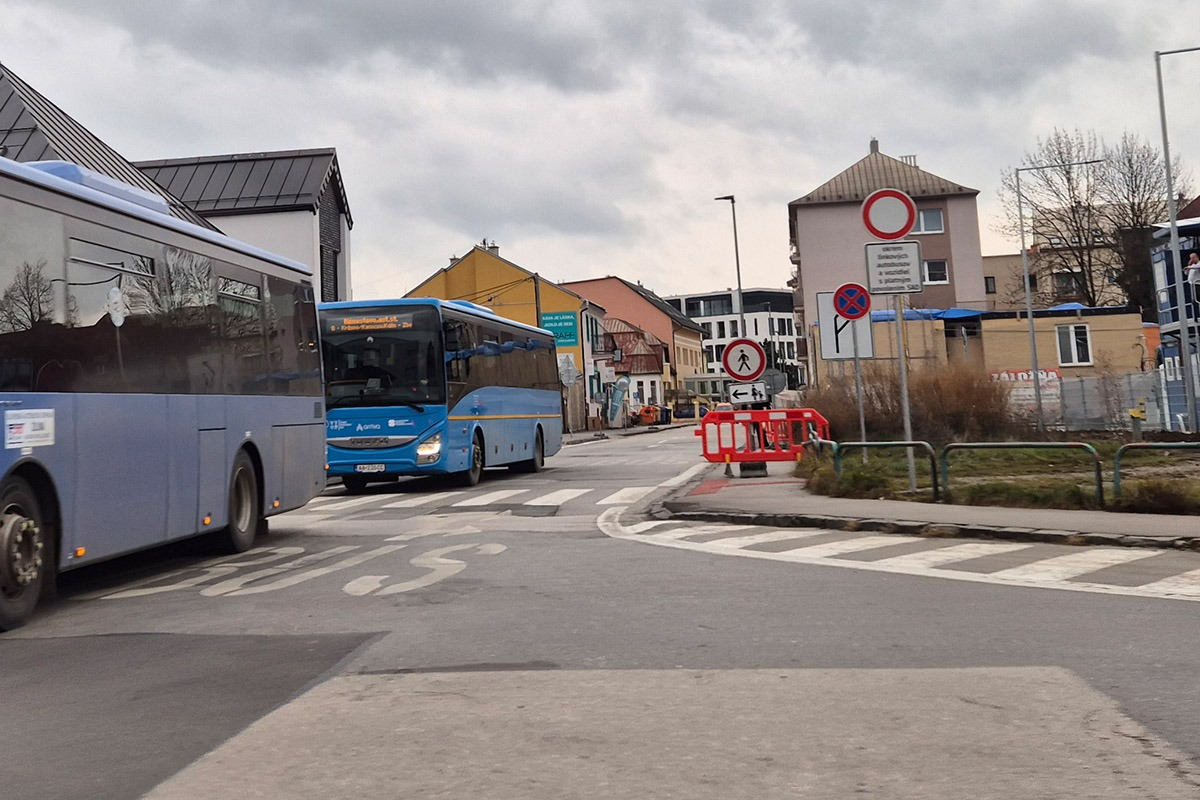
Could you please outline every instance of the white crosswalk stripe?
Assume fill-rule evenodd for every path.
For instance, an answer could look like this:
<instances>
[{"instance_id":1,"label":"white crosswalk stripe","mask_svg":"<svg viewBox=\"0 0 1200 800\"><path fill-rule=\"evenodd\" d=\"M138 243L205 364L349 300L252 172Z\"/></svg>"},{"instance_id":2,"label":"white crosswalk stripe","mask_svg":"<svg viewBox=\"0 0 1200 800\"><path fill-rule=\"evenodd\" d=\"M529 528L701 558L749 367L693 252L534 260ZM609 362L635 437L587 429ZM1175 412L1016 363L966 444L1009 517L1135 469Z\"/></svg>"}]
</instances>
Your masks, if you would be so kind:
<instances>
[{"instance_id":1,"label":"white crosswalk stripe","mask_svg":"<svg viewBox=\"0 0 1200 800\"><path fill-rule=\"evenodd\" d=\"M639 486L635 487L626 487L612 494L597 502L597 505L616 505L636 502L655 490L656 487L650 486Z\"/></svg>"},{"instance_id":2,"label":"white crosswalk stripe","mask_svg":"<svg viewBox=\"0 0 1200 800\"><path fill-rule=\"evenodd\" d=\"M1066 580L1108 567L1131 562L1156 555L1159 551L1151 550L1121 549L1105 549L1097 548L1050 558L1020 566L989 573L991 577L999 579L1052 581Z\"/></svg>"},{"instance_id":3,"label":"white crosswalk stripe","mask_svg":"<svg viewBox=\"0 0 1200 800\"><path fill-rule=\"evenodd\" d=\"M898 543L894 536L882 535L884 536L867 536L842 541L832 542L791 549L783 552L787 554L795 554L813 558L823 558L861 551Z\"/></svg>"},{"instance_id":4,"label":"white crosswalk stripe","mask_svg":"<svg viewBox=\"0 0 1200 800\"><path fill-rule=\"evenodd\" d=\"M1139 588L1147 591L1160 592L1164 594L1185 596L1200 597L1200 569L1195 569L1167 578L1143 585Z\"/></svg>"},{"instance_id":5,"label":"white crosswalk stripe","mask_svg":"<svg viewBox=\"0 0 1200 800\"><path fill-rule=\"evenodd\" d=\"M751 527L746 525L737 526L731 525L701 525L692 527L650 534L652 538L675 540L680 540L688 537L726 532L732 533Z\"/></svg>"},{"instance_id":6,"label":"white crosswalk stripe","mask_svg":"<svg viewBox=\"0 0 1200 800\"><path fill-rule=\"evenodd\" d=\"M324 504L313 510L322 513L338 511L378 502L380 498L377 496L370 496L366 497L360 497L333 503Z\"/></svg>"},{"instance_id":7,"label":"white crosswalk stripe","mask_svg":"<svg viewBox=\"0 0 1200 800\"><path fill-rule=\"evenodd\" d=\"M504 500L518 495L527 493L530 490L519 489L514 490L500 490L469 498L452 504L455 507L471 507L484 506L499 503Z\"/></svg>"},{"instance_id":8,"label":"white crosswalk stripe","mask_svg":"<svg viewBox=\"0 0 1200 800\"><path fill-rule=\"evenodd\" d=\"M894 567L923 567L927 568L941 566L985 556L1018 551L1030 548L1033 545L1018 543L965 543L942 548L907 554L884 559L875 562Z\"/></svg>"},{"instance_id":9,"label":"white crosswalk stripe","mask_svg":"<svg viewBox=\"0 0 1200 800\"><path fill-rule=\"evenodd\" d=\"M720 547L737 548L742 548L758 544L762 544L780 541L797 540L816 536L827 535L829 531L820 529L808 530L795 528L797 529L778 530L717 540L711 543Z\"/></svg>"},{"instance_id":10,"label":"white crosswalk stripe","mask_svg":"<svg viewBox=\"0 0 1200 800\"><path fill-rule=\"evenodd\" d=\"M418 494L396 501L384 504L381 508L409 508L424 505L449 498L459 494L456 492L438 492L427 494Z\"/></svg>"},{"instance_id":11,"label":"white crosswalk stripe","mask_svg":"<svg viewBox=\"0 0 1200 800\"><path fill-rule=\"evenodd\" d=\"M589 493L592 489L561 489L542 496L525 501L523 505L532 506L558 506L564 504L569 501Z\"/></svg>"}]
</instances>

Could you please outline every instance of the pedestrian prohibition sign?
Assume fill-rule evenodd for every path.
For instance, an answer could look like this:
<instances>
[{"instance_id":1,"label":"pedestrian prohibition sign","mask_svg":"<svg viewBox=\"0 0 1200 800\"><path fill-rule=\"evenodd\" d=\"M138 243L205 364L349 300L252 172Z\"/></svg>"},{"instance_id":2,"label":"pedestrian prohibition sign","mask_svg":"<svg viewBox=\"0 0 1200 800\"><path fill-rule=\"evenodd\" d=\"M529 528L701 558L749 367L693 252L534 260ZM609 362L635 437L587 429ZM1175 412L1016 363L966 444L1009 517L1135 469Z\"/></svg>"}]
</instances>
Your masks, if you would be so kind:
<instances>
[{"instance_id":1,"label":"pedestrian prohibition sign","mask_svg":"<svg viewBox=\"0 0 1200 800\"><path fill-rule=\"evenodd\" d=\"M725 349L722 356L722 363L727 374L734 379L741 381L753 381L762 374L766 366L766 357L763 348L755 341L743 338L733 340Z\"/></svg>"},{"instance_id":2,"label":"pedestrian prohibition sign","mask_svg":"<svg viewBox=\"0 0 1200 800\"><path fill-rule=\"evenodd\" d=\"M855 283L845 283L835 291L833 298L834 310L840 316L848 320L856 320L863 317L870 311L871 301L870 296L867 291L862 285Z\"/></svg>"}]
</instances>

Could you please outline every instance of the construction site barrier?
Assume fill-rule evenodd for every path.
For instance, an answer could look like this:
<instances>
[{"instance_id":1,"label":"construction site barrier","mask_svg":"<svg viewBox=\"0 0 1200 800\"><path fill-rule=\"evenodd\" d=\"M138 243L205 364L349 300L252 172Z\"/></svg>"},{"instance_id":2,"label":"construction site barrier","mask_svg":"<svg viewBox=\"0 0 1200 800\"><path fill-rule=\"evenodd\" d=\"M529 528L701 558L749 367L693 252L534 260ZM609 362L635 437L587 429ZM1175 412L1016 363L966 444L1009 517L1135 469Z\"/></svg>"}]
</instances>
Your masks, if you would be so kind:
<instances>
[{"instance_id":1,"label":"construction site barrier","mask_svg":"<svg viewBox=\"0 0 1200 800\"><path fill-rule=\"evenodd\" d=\"M829 426L827 420L814 408L778 409L711 411L703 417L695 434L701 438L703 458L713 463L787 461L797 461L803 458L805 445L811 440L829 438Z\"/></svg>"}]
</instances>

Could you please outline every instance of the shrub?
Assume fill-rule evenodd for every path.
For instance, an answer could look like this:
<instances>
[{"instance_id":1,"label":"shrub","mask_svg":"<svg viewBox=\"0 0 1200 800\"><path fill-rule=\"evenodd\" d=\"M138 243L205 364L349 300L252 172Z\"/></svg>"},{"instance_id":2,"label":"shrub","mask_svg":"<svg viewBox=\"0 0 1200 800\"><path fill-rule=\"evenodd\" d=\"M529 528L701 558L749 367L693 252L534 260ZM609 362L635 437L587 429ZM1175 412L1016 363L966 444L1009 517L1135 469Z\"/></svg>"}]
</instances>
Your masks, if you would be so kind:
<instances>
[{"instance_id":1,"label":"shrub","mask_svg":"<svg viewBox=\"0 0 1200 800\"><path fill-rule=\"evenodd\" d=\"M1161 479L1146 479L1123 484L1121 497L1112 502L1114 510L1139 513L1180 515L1200 515L1200 499L1189 481L1176 481Z\"/></svg>"},{"instance_id":2,"label":"shrub","mask_svg":"<svg viewBox=\"0 0 1200 800\"><path fill-rule=\"evenodd\" d=\"M914 439L937 443L1010 438L1024 429L1010 409L1007 384L992 380L987 373L966 365L953 364L932 368L914 369L909 376L909 397ZM898 372L892 365L864 364L862 377L865 421L869 439L900 439L904 435ZM831 375L805 395L805 403L829 419L832 437L841 441L856 440L860 437L855 383L852 376Z\"/></svg>"},{"instance_id":3,"label":"shrub","mask_svg":"<svg viewBox=\"0 0 1200 800\"><path fill-rule=\"evenodd\" d=\"M998 506L1026 508L1096 509L1098 505L1093 485L1085 487L1075 482L1060 480L1043 480L1035 481L987 481L953 487L953 502L967 505Z\"/></svg>"}]
</instances>

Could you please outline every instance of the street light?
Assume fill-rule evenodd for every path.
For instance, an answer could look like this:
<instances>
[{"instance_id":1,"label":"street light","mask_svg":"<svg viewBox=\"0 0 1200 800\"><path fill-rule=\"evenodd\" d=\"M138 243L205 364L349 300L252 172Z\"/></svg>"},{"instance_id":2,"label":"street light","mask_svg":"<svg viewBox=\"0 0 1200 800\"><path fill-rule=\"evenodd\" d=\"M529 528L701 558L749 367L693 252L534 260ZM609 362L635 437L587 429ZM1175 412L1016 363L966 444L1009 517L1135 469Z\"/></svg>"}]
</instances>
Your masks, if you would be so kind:
<instances>
[{"instance_id":1,"label":"street light","mask_svg":"<svg viewBox=\"0 0 1200 800\"><path fill-rule=\"evenodd\" d=\"M1200 47L1154 52L1163 147L1163 155L1166 180L1169 217L1170 245L1174 266L1174 274L1176 289L1176 308L1179 325L1180 349L1180 363L1185 390L1186 410L1185 420L1190 430L1195 431L1196 396L1192 373L1191 354L1191 325L1184 300L1183 273L1179 250L1180 246L1177 217L1177 212L1170 156L1161 65L1161 56L1198 51Z\"/></svg>"},{"instance_id":2,"label":"street light","mask_svg":"<svg viewBox=\"0 0 1200 800\"><path fill-rule=\"evenodd\" d=\"M744 309L742 294L742 286L740 272L740 258L738 248L735 202L735 198L733 194L725 196L717 197L713 199L719 201L728 200L731 204L731 210L733 226L733 233L735 249L735 262L737 278L737 291L739 311L739 325L742 337L746 335L746 327Z\"/></svg>"},{"instance_id":3,"label":"street light","mask_svg":"<svg viewBox=\"0 0 1200 800\"><path fill-rule=\"evenodd\" d=\"M1019 226L1025 298L1030 346L1031 363L1036 412L1036 427L1039 432L1044 432L1043 408L1040 381L1040 374L1037 356L1036 336L1033 315L1028 255L1026 247L1023 213L1023 196L1021 190L1020 174L1024 171L1034 171L1055 168L1101 163L1101 159L1019 167L1015 169L1016 192L1018 204Z\"/></svg>"}]
</instances>

